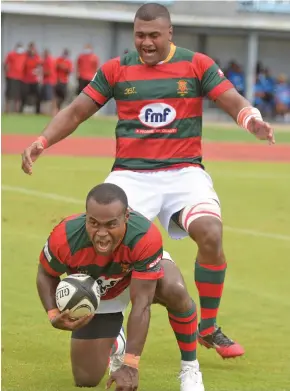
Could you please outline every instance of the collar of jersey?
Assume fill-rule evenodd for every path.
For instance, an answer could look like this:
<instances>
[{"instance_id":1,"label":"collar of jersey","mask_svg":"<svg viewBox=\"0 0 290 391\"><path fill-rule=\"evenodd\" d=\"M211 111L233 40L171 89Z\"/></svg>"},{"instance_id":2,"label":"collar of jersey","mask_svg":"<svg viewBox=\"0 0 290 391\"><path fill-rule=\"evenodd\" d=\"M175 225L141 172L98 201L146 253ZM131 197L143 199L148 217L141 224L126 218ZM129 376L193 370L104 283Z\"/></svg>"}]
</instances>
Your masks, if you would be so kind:
<instances>
[{"instance_id":1,"label":"collar of jersey","mask_svg":"<svg viewBox=\"0 0 290 391\"><path fill-rule=\"evenodd\" d=\"M176 50L176 46L172 43L170 45L170 50L168 55L165 60L161 61L158 63L156 64L158 65L169 62L172 58L174 55ZM141 57L139 57L140 60L142 64L145 64Z\"/></svg>"}]
</instances>

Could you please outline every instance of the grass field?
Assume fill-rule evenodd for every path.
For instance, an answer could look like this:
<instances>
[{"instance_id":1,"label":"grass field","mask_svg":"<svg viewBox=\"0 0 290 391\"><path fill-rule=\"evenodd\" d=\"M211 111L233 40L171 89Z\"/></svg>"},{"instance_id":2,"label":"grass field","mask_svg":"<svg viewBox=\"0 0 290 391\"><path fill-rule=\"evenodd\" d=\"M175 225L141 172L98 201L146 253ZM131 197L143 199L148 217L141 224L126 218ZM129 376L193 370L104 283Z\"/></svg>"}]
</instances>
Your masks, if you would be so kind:
<instances>
[{"instance_id":1,"label":"grass field","mask_svg":"<svg viewBox=\"0 0 290 391\"><path fill-rule=\"evenodd\" d=\"M290 314L289 260L290 244L289 218L290 214L290 164L210 162L207 166L223 205L225 248L229 264L219 320L225 332L243 344L247 355L237 360L223 361L214 352L198 347L198 353L207 391L290 391L289 365L290 359L290 338L289 334ZM2 391L74 391L70 370L69 357L69 333L55 330L50 325L38 299L35 283L35 277L39 253L52 227L63 217L84 210L84 198L91 187L105 178L112 164L112 159L57 157L48 156L38 161L32 177L25 176L20 169L20 157L4 155L2 159L2 380ZM179 352L164 310L154 305L150 331L141 363L140 380L140 391L178 391ZM180 267L193 297L197 299L196 291L193 281L193 265L196 248L188 239L181 241L171 241L164 232L165 248L170 252ZM46 118L24 117L4 117L2 127L4 132L19 133L39 133ZM97 120L99 130L113 129L113 121ZM92 135L96 121L91 119L84 127L82 134ZM205 129L205 135L216 135L213 129ZM248 135L234 128L232 133ZM104 381L98 389L105 389ZM219 140L227 136L223 132Z\"/></svg>"}]
</instances>

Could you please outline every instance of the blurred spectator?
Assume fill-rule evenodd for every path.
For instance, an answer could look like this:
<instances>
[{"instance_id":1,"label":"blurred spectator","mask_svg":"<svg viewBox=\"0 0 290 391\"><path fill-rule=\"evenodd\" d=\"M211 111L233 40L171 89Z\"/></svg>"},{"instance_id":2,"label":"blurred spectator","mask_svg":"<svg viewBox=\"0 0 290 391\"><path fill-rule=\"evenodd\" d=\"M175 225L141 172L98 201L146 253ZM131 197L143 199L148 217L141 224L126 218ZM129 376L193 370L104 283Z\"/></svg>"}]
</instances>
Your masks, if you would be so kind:
<instances>
[{"instance_id":1,"label":"blurred spectator","mask_svg":"<svg viewBox=\"0 0 290 391\"><path fill-rule=\"evenodd\" d=\"M80 54L77 60L77 65L76 70L78 81L78 88L77 93L80 94L81 92L93 78L96 73L99 63L98 57L93 53L92 46L88 44L85 46L82 54Z\"/></svg>"},{"instance_id":2,"label":"blurred spectator","mask_svg":"<svg viewBox=\"0 0 290 391\"><path fill-rule=\"evenodd\" d=\"M255 94L254 103L255 107L257 107L263 114L264 108L264 100L265 94L264 87L260 80L259 76L257 74L256 79L256 81L254 89Z\"/></svg>"},{"instance_id":3,"label":"blurred spectator","mask_svg":"<svg viewBox=\"0 0 290 391\"><path fill-rule=\"evenodd\" d=\"M35 113L38 114L40 113L40 84L39 86L41 67L41 63L42 61L40 57L37 53L36 48L34 43L30 43L27 50L24 68L23 77L23 83L22 100L20 110L20 112L23 112L26 105L30 104L30 98L33 98L35 106Z\"/></svg>"},{"instance_id":4,"label":"blurred spectator","mask_svg":"<svg viewBox=\"0 0 290 391\"><path fill-rule=\"evenodd\" d=\"M237 90L241 95L244 95L245 91L245 78L243 73L239 65L233 61L229 64L229 67L226 72L226 74L227 78L231 81Z\"/></svg>"},{"instance_id":5,"label":"blurred spectator","mask_svg":"<svg viewBox=\"0 0 290 391\"><path fill-rule=\"evenodd\" d=\"M69 77L72 72L73 68L72 62L69 58L70 53L68 49L64 49L62 56L59 57L56 61L56 68L57 82L55 90L56 98L56 107L58 112L60 110L63 103L66 99L67 95L67 89L68 85Z\"/></svg>"},{"instance_id":6,"label":"blurred spectator","mask_svg":"<svg viewBox=\"0 0 290 391\"><path fill-rule=\"evenodd\" d=\"M264 92L263 101L263 106L264 114L266 115L273 116L274 112L274 95L275 79L272 77L268 68L263 69L261 68L260 72L258 75L259 83L260 83L262 87Z\"/></svg>"},{"instance_id":7,"label":"blurred spectator","mask_svg":"<svg viewBox=\"0 0 290 391\"><path fill-rule=\"evenodd\" d=\"M285 74L280 74L277 79L277 83L275 89L274 97L275 101L275 110L277 115L280 120L280 117L283 121L290 122L290 86L288 82L287 77Z\"/></svg>"},{"instance_id":8,"label":"blurred spectator","mask_svg":"<svg viewBox=\"0 0 290 391\"><path fill-rule=\"evenodd\" d=\"M257 61L256 68L256 74L260 74L263 69L263 64L259 61L258 63Z\"/></svg>"},{"instance_id":9,"label":"blurred spectator","mask_svg":"<svg viewBox=\"0 0 290 391\"><path fill-rule=\"evenodd\" d=\"M43 75L41 93L41 102L44 102L45 110L44 108L44 113L53 115L55 108L55 88L57 80L56 75L56 66L55 59L51 56L50 51L46 49L43 54L43 58L42 67Z\"/></svg>"},{"instance_id":10,"label":"blurred spectator","mask_svg":"<svg viewBox=\"0 0 290 391\"><path fill-rule=\"evenodd\" d=\"M6 93L5 112L10 112L12 111L19 112L20 108L20 104L22 95L22 85L23 73L26 56L24 48L22 44L18 43L13 51L9 52L5 59L4 68L6 79Z\"/></svg>"}]
</instances>

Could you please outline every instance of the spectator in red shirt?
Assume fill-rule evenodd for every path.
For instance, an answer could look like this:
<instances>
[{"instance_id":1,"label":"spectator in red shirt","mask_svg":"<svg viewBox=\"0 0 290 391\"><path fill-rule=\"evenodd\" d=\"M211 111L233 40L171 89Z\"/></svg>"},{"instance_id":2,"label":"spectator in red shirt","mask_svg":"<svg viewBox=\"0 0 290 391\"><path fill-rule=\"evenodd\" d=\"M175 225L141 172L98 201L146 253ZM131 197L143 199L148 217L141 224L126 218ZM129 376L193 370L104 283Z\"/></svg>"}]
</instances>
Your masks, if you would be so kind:
<instances>
[{"instance_id":1,"label":"spectator in red shirt","mask_svg":"<svg viewBox=\"0 0 290 391\"><path fill-rule=\"evenodd\" d=\"M6 99L5 106L5 112L10 112L12 111L19 112L22 93L22 83L24 66L26 57L24 48L22 44L18 43L13 51L10 51L7 55L5 59L4 65L4 69L6 78L6 91L5 95Z\"/></svg>"},{"instance_id":2,"label":"spectator in red shirt","mask_svg":"<svg viewBox=\"0 0 290 391\"><path fill-rule=\"evenodd\" d=\"M46 49L43 53L42 70L43 80L42 78L41 98L41 102L45 102L45 112L53 115L54 111L55 101L55 88L57 80L56 69L56 63L55 59L51 56L50 51Z\"/></svg>"},{"instance_id":3,"label":"spectator in red shirt","mask_svg":"<svg viewBox=\"0 0 290 391\"><path fill-rule=\"evenodd\" d=\"M81 92L93 78L97 70L99 63L98 57L93 53L92 47L90 44L86 44L83 51L79 56L77 60L77 68L76 73L77 71L78 85L78 94L82 93Z\"/></svg>"},{"instance_id":4,"label":"spectator in red shirt","mask_svg":"<svg viewBox=\"0 0 290 391\"><path fill-rule=\"evenodd\" d=\"M35 107L35 113L40 115L40 86L39 84L41 72L41 65L42 61L36 50L35 43L30 43L27 50L24 68L23 79L23 92L22 101L20 109L20 112L23 112L24 108L28 103L28 99L33 96Z\"/></svg>"},{"instance_id":5,"label":"spectator in red shirt","mask_svg":"<svg viewBox=\"0 0 290 391\"><path fill-rule=\"evenodd\" d=\"M56 63L57 82L55 91L56 97L56 104L58 112L60 110L62 105L66 98L67 94L67 89L69 78L70 75L73 69L72 61L69 58L69 50L65 48L61 57L57 58Z\"/></svg>"}]
</instances>

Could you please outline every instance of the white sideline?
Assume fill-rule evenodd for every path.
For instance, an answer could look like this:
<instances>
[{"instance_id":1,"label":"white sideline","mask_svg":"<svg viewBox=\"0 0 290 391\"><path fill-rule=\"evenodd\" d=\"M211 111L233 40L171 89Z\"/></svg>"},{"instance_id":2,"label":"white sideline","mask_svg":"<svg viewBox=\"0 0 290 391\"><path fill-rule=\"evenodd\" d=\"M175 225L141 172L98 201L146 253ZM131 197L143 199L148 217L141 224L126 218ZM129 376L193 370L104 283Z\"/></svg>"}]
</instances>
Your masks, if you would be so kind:
<instances>
[{"instance_id":1,"label":"white sideline","mask_svg":"<svg viewBox=\"0 0 290 391\"><path fill-rule=\"evenodd\" d=\"M60 195L59 194L42 192L21 187L12 186L3 184L2 186L2 190L7 191L15 192L28 195L34 196L38 198L54 200L55 201L60 201L73 204L84 205L84 201L77 199ZM290 241L290 236L286 235L271 233L262 232L250 229L244 229L227 226L224 226L224 230L235 233L240 234L265 238L275 239L285 241Z\"/></svg>"}]
</instances>

